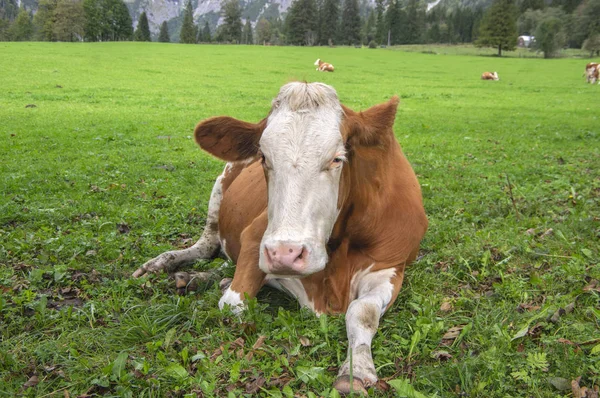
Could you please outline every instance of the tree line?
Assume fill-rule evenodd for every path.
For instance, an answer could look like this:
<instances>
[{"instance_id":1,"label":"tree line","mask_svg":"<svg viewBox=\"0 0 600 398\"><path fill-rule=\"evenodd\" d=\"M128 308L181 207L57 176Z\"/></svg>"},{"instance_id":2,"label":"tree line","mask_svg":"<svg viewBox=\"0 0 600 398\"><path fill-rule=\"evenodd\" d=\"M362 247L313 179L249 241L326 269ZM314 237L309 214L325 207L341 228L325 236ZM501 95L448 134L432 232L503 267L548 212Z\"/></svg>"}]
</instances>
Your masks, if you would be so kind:
<instances>
[{"instance_id":1,"label":"tree line","mask_svg":"<svg viewBox=\"0 0 600 398\"><path fill-rule=\"evenodd\" d=\"M293 0L284 20L279 17L261 18L253 25L237 0L224 0L221 9L223 23L212 32L208 21L194 21L192 3L188 0L183 12L179 38L180 43L206 43L211 42L245 44L297 45L302 46L327 45L367 45L374 47L382 45L442 43L469 43L496 48L501 56L503 51L515 49L518 35L535 36L534 46L548 57L554 56L560 48L568 47L588 49L592 55L600 50L600 0L494 0L486 10L480 7L445 6L443 1L428 11L426 2L416 0L376 0L372 8L363 0L359 5L359 0ZM17 0L0 0L0 40L87 41L118 41L125 40L152 41L146 12L142 12L134 32L130 14L123 0L41 0L35 15L17 5ZM170 42L169 25L163 21L158 36L158 41Z\"/></svg>"}]
</instances>

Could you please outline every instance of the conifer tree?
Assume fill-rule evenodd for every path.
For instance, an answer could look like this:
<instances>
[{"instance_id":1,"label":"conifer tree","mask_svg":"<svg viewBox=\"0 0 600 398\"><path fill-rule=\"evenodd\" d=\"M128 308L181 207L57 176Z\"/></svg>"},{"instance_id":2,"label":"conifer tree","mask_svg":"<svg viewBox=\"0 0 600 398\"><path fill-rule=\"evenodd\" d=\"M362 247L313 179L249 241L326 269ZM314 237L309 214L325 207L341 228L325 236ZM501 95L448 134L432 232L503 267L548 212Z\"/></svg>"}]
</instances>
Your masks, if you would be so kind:
<instances>
[{"instance_id":1,"label":"conifer tree","mask_svg":"<svg viewBox=\"0 0 600 398\"><path fill-rule=\"evenodd\" d=\"M271 25L269 21L262 16L257 23L255 28L256 34L256 40L257 44L262 45L270 42L271 36Z\"/></svg>"},{"instance_id":2,"label":"conifer tree","mask_svg":"<svg viewBox=\"0 0 600 398\"><path fill-rule=\"evenodd\" d=\"M148 19L145 11L139 15L137 28L134 34L134 41L151 41L151 37L150 32Z\"/></svg>"},{"instance_id":3,"label":"conifer tree","mask_svg":"<svg viewBox=\"0 0 600 398\"><path fill-rule=\"evenodd\" d=\"M58 0L40 0L38 4L38 8L36 13L33 18L34 32L34 39L41 41L51 41L55 40L53 32L53 28L55 21L55 11L57 6Z\"/></svg>"},{"instance_id":4,"label":"conifer tree","mask_svg":"<svg viewBox=\"0 0 600 398\"><path fill-rule=\"evenodd\" d=\"M317 12L315 0L295 0L290 7L285 21L287 34L287 43L294 45L312 45L316 43L317 21Z\"/></svg>"},{"instance_id":5,"label":"conifer tree","mask_svg":"<svg viewBox=\"0 0 600 398\"><path fill-rule=\"evenodd\" d=\"M8 22L11 22L15 20L19 12L19 8L17 0L0 0L0 20L4 20Z\"/></svg>"},{"instance_id":6,"label":"conifer tree","mask_svg":"<svg viewBox=\"0 0 600 398\"><path fill-rule=\"evenodd\" d=\"M406 34L405 41L406 43L413 44L419 42L422 31L421 26L417 0L408 0L407 11L406 9L407 17L405 29Z\"/></svg>"},{"instance_id":7,"label":"conifer tree","mask_svg":"<svg viewBox=\"0 0 600 398\"><path fill-rule=\"evenodd\" d=\"M102 39L102 11L99 0L83 0L84 18L85 21L84 26L84 37L86 41L90 41L94 42Z\"/></svg>"},{"instance_id":8,"label":"conifer tree","mask_svg":"<svg viewBox=\"0 0 600 398\"><path fill-rule=\"evenodd\" d=\"M386 43L386 30L387 32L384 14L385 9L384 4L385 0L376 0L376 31L375 35L376 39L374 39L380 43Z\"/></svg>"},{"instance_id":9,"label":"conifer tree","mask_svg":"<svg viewBox=\"0 0 600 398\"><path fill-rule=\"evenodd\" d=\"M132 39L133 33L132 19L128 9L123 0L108 0L109 7L106 13L108 24L110 32L108 40L119 41L127 41Z\"/></svg>"},{"instance_id":10,"label":"conifer tree","mask_svg":"<svg viewBox=\"0 0 600 398\"><path fill-rule=\"evenodd\" d=\"M491 6L485 14L480 26L479 33L479 37L475 44L480 47L492 47L498 49L498 56L502 56L502 50L510 51L515 49L517 40L517 29L516 25L517 13L517 9L513 0L494 0Z\"/></svg>"},{"instance_id":11,"label":"conifer tree","mask_svg":"<svg viewBox=\"0 0 600 398\"><path fill-rule=\"evenodd\" d=\"M182 25L180 32L180 43L188 44L192 44L196 43L196 36L194 27L193 16L193 12L192 7L191 0L188 0L185 6Z\"/></svg>"},{"instance_id":12,"label":"conifer tree","mask_svg":"<svg viewBox=\"0 0 600 398\"><path fill-rule=\"evenodd\" d=\"M33 35L33 24L29 12L22 8L19 12L16 19L10 27L9 31L12 41L27 41L32 39Z\"/></svg>"},{"instance_id":13,"label":"conifer tree","mask_svg":"<svg viewBox=\"0 0 600 398\"><path fill-rule=\"evenodd\" d=\"M54 13L54 24L52 28L53 35L56 40L68 42L79 41L83 37L84 27L84 17L83 4L81 0L59 0Z\"/></svg>"},{"instance_id":14,"label":"conifer tree","mask_svg":"<svg viewBox=\"0 0 600 398\"><path fill-rule=\"evenodd\" d=\"M338 36L339 16L338 0L324 0L321 14L321 24L319 40L321 45L326 45L333 44Z\"/></svg>"},{"instance_id":15,"label":"conifer tree","mask_svg":"<svg viewBox=\"0 0 600 398\"><path fill-rule=\"evenodd\" d=\"M212 41L210 28L207 20L203 29L203 38L206 42L210 43Z\"/></svg>"},{"instance_id":16,"label":"conifer tree","mask_svg":"<svg viewBox=\"0 0 600 398\"><path fill-rule=\"evenodd\" d=\"M390 3L386 12L385 18L386 20L386 24L388 28L387 35L389 35L389 44L394 45L401 44L405 42L405 34L404 29L406 25L406 15L401 8L400 0L390 0ZM388 39L386 36L386 43Z\"/></svg>"},{"instance_id":17,"label":"conifer tree","mask_svg":"<svg viewBox=\"0 0 600 398\"><path fill-rule=\"evenodd\" d=\"M224 19L224 23L221 27L222 31L222 40L234 43L240 43L242 39L242 33L241 10L238 0L225 0L222 5L222 10Z\"/></svg>"},{"instance_id":18,"label":"conifer tree","mask_svg":"<svg viewBox=\"0 0 600 398\"><path fill-rule=\"evenodd\" d=\"M253 36L252 27L250 20L251 19L247 19L242 34L242 44L254 44Z\"/></svg>"},{"instance_id":19,"label":"conifer tree","mask_svg":"<svg viewBox=\"0 0 600 398\"><path fill-rule=\"evenodd\" d=\"M363 40L364 44L368 44L375 39L376 27L376 23L375 14L374 10L371 9L368 17L363 27Z\"/></svg>"},{"instance_id":20,"label":"conifer tree","mask_svg":"<svg viewBox=\"0 0 600 398\"><path fill-rule=\"evenodd\" d=\"M342 36L342 43L352 45L360 43L360 29L361 25L359 12L358 1L356 0L345 0L342 13L342 18L340 31Z\"/></svg>"},{"instance_id":21,"label":"conifer tree","mask_svg":"<svg viewBox=\"0 0 600 398\"><path fill-rule=\"evenodd\" d=\"M167 21L163 21L162 25L161 23L158 39L159 42L167 43L170 42L170 38L169 34Z\"/></svg>"}]
</instances>

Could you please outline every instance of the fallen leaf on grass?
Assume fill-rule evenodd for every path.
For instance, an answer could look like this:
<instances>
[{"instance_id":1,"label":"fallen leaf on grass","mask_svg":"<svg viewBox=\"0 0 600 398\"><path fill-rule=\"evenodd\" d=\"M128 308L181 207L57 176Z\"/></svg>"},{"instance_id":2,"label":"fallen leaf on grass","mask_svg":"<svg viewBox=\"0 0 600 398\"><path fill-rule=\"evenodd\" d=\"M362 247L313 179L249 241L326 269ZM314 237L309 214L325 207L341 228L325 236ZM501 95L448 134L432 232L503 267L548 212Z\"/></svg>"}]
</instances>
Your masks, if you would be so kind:
<instances>
[{"instance_id":1,"label":"fallen leaf on grass","mask_svg":"<svg viewBox=\"0 0 600 398\"><path fill-rule=\"evenodd\" d=\"M253 346L251 351L248 352L246 356L246 360L251 361L253 357L255 351L262 347L266 338L266 336L261 334Z\"/></svg>"},{"instance_id":2,"label":"fallen leaf on grass","mask_svg":"<svg viewBox=\"0 0 600 398\"><path fill-rule=\"evenodd\" d=\"M463 329L466 325L459 325L457 326L452 327L442 336L442 340L440 344L448 346L451 345L454 341L460 334Z\"/></svg>"},{"instance_id":3,"label":"fallen leaf on grass","mask_svg":"<svg viewBox=\"0 0 600 398\"><path fill-rule=\"evenodd\" d=\"M440 351L434 351L431 353L431 357L435 359L437 359L441 361L451 359L452 357L452 355L446 351L442 350L438 350Z\"/></svg>"},{"instance_id":4,"label":"fallen leaf on grass","mask_svg":"<svg viewBox=\"0 0 600 398\"><path fill-rule=\"evenodd\" d=\"M526 303L520 303L517 307L517 312L522 313L526 311L535 311L540 309L541 307L538 305L534 305Z\"/></svg>"},{"instance_id":5,"label":"fallen leaf on grass","mask_svg":"<svg viewBox=\"0 0 600 398\"><path fill-rule=\"evenodd\" d=\"M562 308L558 308L550 318L550 321L553 323L558 323L558 320L559 322L561 316L565 314L567 312Z\"/></svg>"},{"instance_id":6,"label":"fallen leaf on grass","mask_svg":"<svg viewBox=\"0 0 600 398\"><path fill-rule=\"evenodd\" d=\"M306 337L304 336L300 336L299 339L302 346L307 347L312 345L311 341Z\"/></svg>"},{"instance_id":7,"label":"fallen leaf on grass","mask_svg":"<svg viewBox=\"0 0 600 398\"><path fill-rule=\"evenodd\" d=\"M579 377L571 381L571 387L572 393L574 398L598 398L599 394L599 387L596 385L590 388L584 386L580 386L581 375Z\"/></svg>"},{"instance_id":8,"label":"fallen leaf on grass","mask_svg":"<svg viewBox=\"0 0 600 398\"><path fill-rule=\"evenodd\" d=\"M600 286L598 281L594 279L587 285L583 288L583 291L586 292L593 291L600 292Z\"/></svg>"},{"instance_id":9,"label":"fallen leaf on grass","mask_svg":"<svg viewBox=\"0 0 600 398\"><path fill-rule=\"evenodd\" d=\"M117 228L118 232L122 234L126 234L130 232L130 227L125 223L119 223L118 225L117 223Z\"/></svg>"},{"instance_id":10,"label":"fallen leaf on grass","mask_svg":"<svg viewBox=\"0 0 600 398\"><path fill-rule=\"evenodd\" d=\"M550 377L547 379L550 384L552 384L557 390L561 391L565 391L570 389L571 388L571 384L567 379L559 377Z\"/></svg>"},{"instance_id":11,"label":"fallen leaf on grass","mask_svg":"<svg viewBox=\"0 0 600 398\"><path fill-rule=\"evenodd\" d=\"M452 310L453 308L452 304L449 298L445 298L442 303L440 307L440 310L443 312L447 312Z\"/></svg>"},{"instance_id":12,"label":"fallen leaf on grass","mask_svg":"<svg viewBox=\"0 0 600 398\"><path fill-rule=\"evenodd\" d=\"M464 325L460 325L452 327L443 335L442 339L445 340L451 339L453 340L457 338L460 334L461 331L464 327Z\"/></svg>"},{"instance_id":13,"label":"fallen leaf on grass","mask_svg":"<svg viewBox=\"0 0 600 398\"><path fill-rule=\"evenodd\" d=\"M264 385L266 380L264 377L260 376L250 383L247 383L245 386L246 393L250 394L254 394L258 393L263 385Z\"/></svg>"},{"instance_id":14,"label":"fallen leaf on grass","mask_svg":"<svg viewBox=\"0 0 600 398\"><path fill-rule=\"evenodd\" d=\"M33 387L35 387L39 382L38 376L36 375L32 375L28 380L28 381L23 384L23 388L26 389Z\"/></svg>"}]
</instances>

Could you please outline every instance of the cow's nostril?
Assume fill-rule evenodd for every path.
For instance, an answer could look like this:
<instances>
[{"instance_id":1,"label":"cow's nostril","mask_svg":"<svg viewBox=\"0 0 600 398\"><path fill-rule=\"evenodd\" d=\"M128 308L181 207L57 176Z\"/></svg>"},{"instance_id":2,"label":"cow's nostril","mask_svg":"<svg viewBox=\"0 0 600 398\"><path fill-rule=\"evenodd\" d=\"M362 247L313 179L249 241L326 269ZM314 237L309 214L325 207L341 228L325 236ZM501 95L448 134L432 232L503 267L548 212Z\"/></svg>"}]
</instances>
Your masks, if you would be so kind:
<instances>
[{"instance_id":1,"label":"cow's nostril","mask_svg":"<svg viewBox=\"0 0 600 398\"><path fill-rule=\"evenodd\" d=\"M292 253L293 251L294 250L290 248L289 251L289 253Z\"/></svg>"}]
</instances>

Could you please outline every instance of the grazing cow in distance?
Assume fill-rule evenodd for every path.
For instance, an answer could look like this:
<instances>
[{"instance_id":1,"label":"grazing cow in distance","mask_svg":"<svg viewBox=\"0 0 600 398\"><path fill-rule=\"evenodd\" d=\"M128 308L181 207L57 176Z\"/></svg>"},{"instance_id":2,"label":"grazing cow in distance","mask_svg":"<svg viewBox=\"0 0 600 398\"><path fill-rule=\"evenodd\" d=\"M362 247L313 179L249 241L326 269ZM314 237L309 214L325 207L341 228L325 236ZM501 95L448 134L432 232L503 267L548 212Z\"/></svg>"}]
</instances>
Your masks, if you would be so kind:
<instances>
[{"instance_id":1,"label":"grazing cow in distance","mask_svg":"<svg viewBox=\"0 0 600 398\"><path fill-rule=\"evenodd\" d=\"M334 68L333 65L325 62L321 61L321 59L317 59L314 64L315 65L317 66L316 70L319 71L321 71L334 72Z\"/></svg>"},{"instance_id":2,"label":"grazing cow in distance","mask_svg":"<svg viewBox=\"0 0 600 398\"><path fill-rule=\"evenodd\" d=\"M233 280L222 280L219 307L229 306L235 312L244 311L244 297L254 298L264 284L289 293L317 314L345 313L349 356L341 366L334 387L344 394L351 390L363 393L378 380L371 352L371 344L383 315L393 304L402 286L405 268L416 259L428 223L424 210L419 182L394 135L393 128L399 97L357 113L341 104L334 89L326 84L294 82L284 85L280 90L267 117L255 124L224 116L209 118L196 125L195 140L202 149L227 162L223 173L217 178L209 200L206 228L197 243L186 249L166 252L147 262L133 273L134 277L162 270L171 271L181 265L214 256L220 248L236 265Z\"/></svg>"},{"instance_id":3,"label":"grazing cow in distance","mask_svg":"<svg viewBox=\"0 0 600 398\"><path fill-rule=\"evenodd\" d=\"M591 62L586 65L585 74L587 83L589 83L593 84L597 81L598 81L600 85L600 64L598 63Z\"/></svg>"},{"instance_id":4,"label":"grazing cow in distance","mask_svg":"<svg viewBox=\"0 0 600 398\"><path fill-rule=\"evenodd\" d=\"M498 76L497 72L492 72L494 73L489 72L485 72L481 75L481 79L484 80L495 80L495 81L499 80L499 76Z\"/></svg>"}]
</instances>

